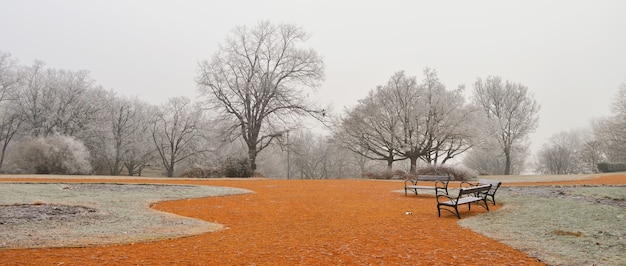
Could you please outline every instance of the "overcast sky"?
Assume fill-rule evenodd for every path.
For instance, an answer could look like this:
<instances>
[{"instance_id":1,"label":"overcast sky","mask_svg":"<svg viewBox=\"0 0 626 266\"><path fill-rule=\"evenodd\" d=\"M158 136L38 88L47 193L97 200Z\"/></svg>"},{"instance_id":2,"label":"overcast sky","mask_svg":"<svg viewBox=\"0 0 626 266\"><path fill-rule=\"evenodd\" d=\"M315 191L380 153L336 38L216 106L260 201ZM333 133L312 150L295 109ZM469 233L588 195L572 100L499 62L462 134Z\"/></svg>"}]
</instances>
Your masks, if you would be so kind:
<instances>
[{"instance_id":1,"label":"overcast sky","mask_svg":"<svg viewBox=\"0 0 626 266\"><path fill-rule=\"evenodd\" d=\"M23 64L31 64L33 60L41 60L51 68L75 70L89 70L97 83L122 95L137 96L146 101L157 104L177 96L195 97L197 93L194 81L199 61L210 59L230 31L238 25L253 25L262 20L291 23L301 27L312 36L305 45L316 50L324 59L327 77L317 92L321 104L332 104L337 112L352 106L370 90L387 82L394 72L401 70L422 79L422 70L427 67L436 69L442 82L451 90L464 83L469 94L477 77L496 75L510 81L526 85L542 107L539 128L532 136L534 150L558 131L587 127L592 119L608 115L610 102L620 84L626 80L626 1L319 1L139 1L135 0L65 1L0 0L0 51L9 52Z\"/></svg>"}]
</instances>

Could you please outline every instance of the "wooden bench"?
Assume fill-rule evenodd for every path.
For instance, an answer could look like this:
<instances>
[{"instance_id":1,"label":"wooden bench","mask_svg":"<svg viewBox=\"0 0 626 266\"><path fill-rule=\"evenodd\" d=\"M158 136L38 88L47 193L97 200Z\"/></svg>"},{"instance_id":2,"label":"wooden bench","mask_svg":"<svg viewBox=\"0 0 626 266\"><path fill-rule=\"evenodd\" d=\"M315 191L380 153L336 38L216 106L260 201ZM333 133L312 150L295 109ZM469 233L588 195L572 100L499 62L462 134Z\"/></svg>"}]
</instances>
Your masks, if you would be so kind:
<instances>
[{"instance_id":1,"label":"wooden bench","mask_svg":"<svg viewBox=\"0 0 626 266\"><path fill-rule=\"evenodd\" d=\"M491 188L491 184L477 186L463 187L463 184L470 184L466 182L462 182L457 196L453 197L446 194L440 194L436 193L438 216L441 217L441 210L447 210L456 215L459 220L460 216L458 208L459 205L468 204L468 211L471 211L471 203L476 203L483 206L488 212L489 210L487 199L487 193Z\"/></svg>"},{"instance_id":2,"label":"wooden bench","mask_svg":"<svg viewBox=\"0 0 626 266\"><path fill-rule=\"evenodd\" d=\"M448 185L450 181L450 176L448 175L443 176L437 175L419 175L414 179L409 179L405 180L404 184L405 196L407 196L407 191L411 190L418 196L418 189L428 189L437 191L441 189L447 196L448 192ZM422 181L436 182L431 186L418 184Z\"/></svg>"},{"instance_id":3,"label":"wooden bench","mask_svg":"<svg viewBox=\"0 0 626 266\"><path fill-rule=\"evenodd\" d=\"M493 205L496 205L495 196L495 194L498 189L501 185L502 182L498 181L489 180L485 179L479 179L477 183L474 184L475 186L484 185L490 184L491 185L491 189L486 193L488 197L487 198L488 200L492 202ZM491 197L491 199L488 198Z\"/></svg>"}]
</instances>

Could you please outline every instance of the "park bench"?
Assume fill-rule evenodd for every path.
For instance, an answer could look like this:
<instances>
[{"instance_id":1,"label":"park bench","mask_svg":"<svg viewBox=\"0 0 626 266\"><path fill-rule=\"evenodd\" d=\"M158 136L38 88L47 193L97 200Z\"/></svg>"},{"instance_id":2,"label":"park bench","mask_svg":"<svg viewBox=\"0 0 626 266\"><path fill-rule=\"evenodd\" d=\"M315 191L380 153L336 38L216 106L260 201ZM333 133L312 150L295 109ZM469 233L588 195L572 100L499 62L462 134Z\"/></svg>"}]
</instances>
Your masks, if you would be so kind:
<instances>
[{"instance_id":1,"label":"park bench","mask_svg":"<svg viewBox=\"0 0 626 266\"><path fill-rule=\"evenodd\" d=\"M407 196L407 191L411 190L418 196L418 189L427 189L436 191L441 189L447 196L448 192L448 185L450 181L450 175L417 175L415 179L409 179L405 180L404 184L405 196ZM422 185L421 183L422 181L435 182L434 185Z\"/></svg>"},{"instance_id":2,"label":"park bench","mask_svg":"<svg viewBox=\"0 0 626 266\"><path fill-rule=\"evenodd\" d=\"M496 205L495 198L495 194L498 189L501 185L502 182L498 181L489 180L485 179L479 179L477 183L473 184L473 185L477 186L481 185L485 185L489 184L491 185L491 189L485 193L488 195L487 199L492 202L493 205ZM491 197L491 199L488 198Z\"/></svg>"},{"instance_id":3,"label":"park bench","mask_svg":"<svg viewBox=\"0 0 626 266\"><path fill-rule=\"evenodd\" d=\"M447 210L456 215L459 220L460 216L458 208L460 204L461 205L468 204L468 211L471 211L471 204L476 202L478 206L482 202L485 209L489 211L487 200L487 193L491 188L491 184L477 186L463 187L463 184L470 184L466 182L462 182L457 196L455 197L445 194L439 194L437 189L436 192L437 206L438 212L438 216L441 217L441 210Z\"/></svg>"}]
</instances>

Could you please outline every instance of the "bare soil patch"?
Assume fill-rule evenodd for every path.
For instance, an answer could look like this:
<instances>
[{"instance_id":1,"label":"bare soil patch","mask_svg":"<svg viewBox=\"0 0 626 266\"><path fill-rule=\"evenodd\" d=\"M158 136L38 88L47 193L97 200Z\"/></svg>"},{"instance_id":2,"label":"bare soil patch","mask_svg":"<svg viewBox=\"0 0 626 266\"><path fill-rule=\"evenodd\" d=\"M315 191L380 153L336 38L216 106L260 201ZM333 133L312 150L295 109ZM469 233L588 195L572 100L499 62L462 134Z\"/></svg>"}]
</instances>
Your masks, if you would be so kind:
<instances>
[{"instance_id":1,"label":"bare soil patch","mask_svg":"<svg viewBox=\"0 0 626 266\"><path fill-rule=\"evenodd\" d=\"M82 206L72 206L52 204L15 204L13 205L0 205L0 225L5 225L16 224L45 222L58 220L62 221L80 219L96 219L98 218L96 209Z\"/></svg>"}]
</instances>

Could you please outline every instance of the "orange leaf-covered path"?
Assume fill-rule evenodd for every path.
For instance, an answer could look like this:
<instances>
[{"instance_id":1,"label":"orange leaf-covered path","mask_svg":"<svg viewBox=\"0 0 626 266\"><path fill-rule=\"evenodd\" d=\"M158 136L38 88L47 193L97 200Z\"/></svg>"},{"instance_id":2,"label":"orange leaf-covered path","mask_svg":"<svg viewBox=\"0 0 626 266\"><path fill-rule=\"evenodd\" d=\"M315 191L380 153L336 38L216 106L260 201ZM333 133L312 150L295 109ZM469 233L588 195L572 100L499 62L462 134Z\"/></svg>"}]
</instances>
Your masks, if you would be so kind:
<instances>
[{"instance_id":1,"label":"orange leaf-covered path","mask_svg":"<svg viewBox=\"0 0 626 266\"><path fill-rule=\"evenodd\" d=\"M454 264L525 265L542 265L534 259L521 252L458 226L456 217L448 213L438 219L434 196L407 196L391 191L403 188L401 182L362 180L200 180L166 180L66 179L54 179L53 182L111 182L188 184L237 187L252 190L254 194L164 202L154 205L155 209L227 225L228 229L196 236L145 243L79 248L64 248L0 250L0 264L5 265L233 265L448 265ZM624 183L624 177L608 178L595 179L595 183ZM462 218L484 212L477 206L470 214L462 207ZM23 179L9 178L1 181L53 181L49 179Z\"/></svg>"}]
</instances>

